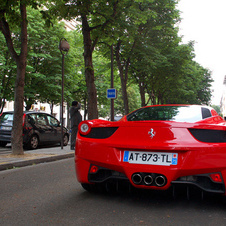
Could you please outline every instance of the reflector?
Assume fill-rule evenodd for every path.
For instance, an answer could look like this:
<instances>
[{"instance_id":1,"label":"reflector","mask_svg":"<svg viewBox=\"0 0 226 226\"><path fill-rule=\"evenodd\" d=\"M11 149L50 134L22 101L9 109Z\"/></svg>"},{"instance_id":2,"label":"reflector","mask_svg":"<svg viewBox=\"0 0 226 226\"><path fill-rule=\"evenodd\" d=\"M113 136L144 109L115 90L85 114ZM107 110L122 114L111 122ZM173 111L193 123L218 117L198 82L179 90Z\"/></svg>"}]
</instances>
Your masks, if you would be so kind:
<instances>
[{"instance_id":1,"label":"reflector","mask_svg":"<svg viewBox=\"0 0 226 226\"><path fill-rule=\"evenodd\" d=\"M220 173L213 173L215 174L210 174L211 179L215 182L222 182L222 181Z\"/></svg>"},{"instance_id":2,"label":"reflector","mask_svg":"<svg viewBox=\"0 0 226 226\"><path fill-rule=\"evenodd\" d=\"M94 174L95 173L98 171L98 166L92 165L90 169L90 173Z\"/></svg>"}]
</instances>

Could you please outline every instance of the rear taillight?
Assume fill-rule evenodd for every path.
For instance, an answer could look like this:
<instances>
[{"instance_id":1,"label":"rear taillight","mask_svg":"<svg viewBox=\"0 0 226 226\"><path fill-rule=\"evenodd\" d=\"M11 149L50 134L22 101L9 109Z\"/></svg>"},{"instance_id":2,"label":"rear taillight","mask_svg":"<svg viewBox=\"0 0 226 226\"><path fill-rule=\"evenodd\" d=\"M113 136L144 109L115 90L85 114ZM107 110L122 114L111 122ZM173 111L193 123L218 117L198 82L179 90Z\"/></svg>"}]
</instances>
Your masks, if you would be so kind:
<instances>
[{"instance_id":1,"label":"rear taillight","mask_svg":"<svg viewBox=\"0 0 226 226\"><path fill-rule=\"evenodd\" d=\"M100 126L102 127L95 127L91 122L87 120L88 121L84 121L79 124L79 132L82 137L97 139L103 139L111 137L115 132L118 128L119 127L103 127L103 125Z\"/></svg>"},{"instance_id":2,"label":"rear taillight","mask_svg":"<svg viewBox=\"0 0 226 226\"><path fill-rule=\"evenodd\" d=\"M87 138L100 139L105 139L111 137L115 132L118 128L119 127L91 127L91 128L86 134L82 134L80 131L81 135L82 136Z\"/></svg>"},{"instance_id":3,"label":"rear taillight","mask_svg":"<svg viewBox=\"0 0 226 226\"><path fill-rule=\"evenodd\" d=\"M23 127L24 127L26 115L27 114L23 114Z\"/></svg>"},{"instance_id":4,"label":"rear taillight","mask_svg":"<svg viewBox=\"0 0 226 226\"><path fill-rule=\"evenodd\" d=\"M226 131L224 130L220 130L202 129L195 129L191 128L187 130L191 131L190 132L194 137L196 139L202 142L211 143L226 143Z\"/></svg>"},{"instance_id":5,"label":"rear taillight","mask_svg":"<svg viewBox=\"0 0 226 226\"><path fill-rule=\"evenodd\" d=\"M87 122L82 122L79 126L79 130L82 135L86 135L90 132L91 128L90 124Z\"/></svg>"}]
</instances>

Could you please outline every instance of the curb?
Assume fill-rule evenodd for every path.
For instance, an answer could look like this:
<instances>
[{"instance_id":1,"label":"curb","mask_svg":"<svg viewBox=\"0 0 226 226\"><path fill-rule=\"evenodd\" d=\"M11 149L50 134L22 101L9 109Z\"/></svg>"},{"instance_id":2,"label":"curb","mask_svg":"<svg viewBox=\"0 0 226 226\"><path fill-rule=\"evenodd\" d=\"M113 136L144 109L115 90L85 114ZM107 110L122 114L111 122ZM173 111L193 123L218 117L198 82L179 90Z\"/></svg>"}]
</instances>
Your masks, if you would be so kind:
<instances>
[{"instance_id":1,"label":"curb","mask_svg":"<svg viewBox=\"0 0 226 226\"><path fill-rule=\"evenodd\" d=\"M0 165L0 171L1 171L14 168L15 167L22 167L31 165L36 164L44 163L46 162L50 162L58 160L67 159L65 158L70 158L74 157L74 153L70 153L68 154L58 155L54 156L39 158L35 159L27 160L16 162L7 163Z\"/></svg>"}]
</instances>

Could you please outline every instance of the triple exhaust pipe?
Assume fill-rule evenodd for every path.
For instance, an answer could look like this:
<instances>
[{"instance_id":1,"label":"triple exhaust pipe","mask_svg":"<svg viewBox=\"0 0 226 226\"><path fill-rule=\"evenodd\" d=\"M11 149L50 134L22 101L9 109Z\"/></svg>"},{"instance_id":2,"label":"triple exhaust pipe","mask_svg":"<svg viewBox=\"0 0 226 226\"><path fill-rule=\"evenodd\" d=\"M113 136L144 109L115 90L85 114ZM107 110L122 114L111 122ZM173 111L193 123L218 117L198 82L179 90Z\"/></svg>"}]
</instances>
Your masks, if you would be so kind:
<instances>
[{"instance_id":1,"label":"triple exhaust pipe","mask_svg":"<svg viewBox=\"0 0 226 226\"><path fill-rule=\"evenodd\" d=\"M159 187L161 187L165 185L166 185L167 181L166 177L164 175L156 174L148 174L138 173L134 173L132 176L132 180L134 184L139 185L143 185L141 184L149 186L151 185L155 185Z\"/></svg>"}]
</instances>

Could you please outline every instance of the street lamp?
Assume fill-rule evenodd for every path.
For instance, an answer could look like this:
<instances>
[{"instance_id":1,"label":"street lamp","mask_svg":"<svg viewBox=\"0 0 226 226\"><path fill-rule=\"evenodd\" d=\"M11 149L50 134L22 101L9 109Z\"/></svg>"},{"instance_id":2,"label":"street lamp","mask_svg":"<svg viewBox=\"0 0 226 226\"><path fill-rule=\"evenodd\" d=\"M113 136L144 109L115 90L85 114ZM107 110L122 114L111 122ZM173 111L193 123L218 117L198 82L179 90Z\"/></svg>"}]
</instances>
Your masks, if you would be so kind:
<instances>
[{"instance_id":1,"label":"street lamp","mask_svg":"<svg viewBox=\"0 0 226 226\"><path fill-rule=\"evenodd\" d=\"M63 130L63 110L64 94L64 56L67 55L68 52L70 47L69 44L65 38L61 38L59 45L59 48L62 55L62 75L61 88L62 86L61 92L62 90L61 95L61 108L60 112L61 124L61 149L63 149L63 143L64 139Z\"/></svg>"}]
</instances>

